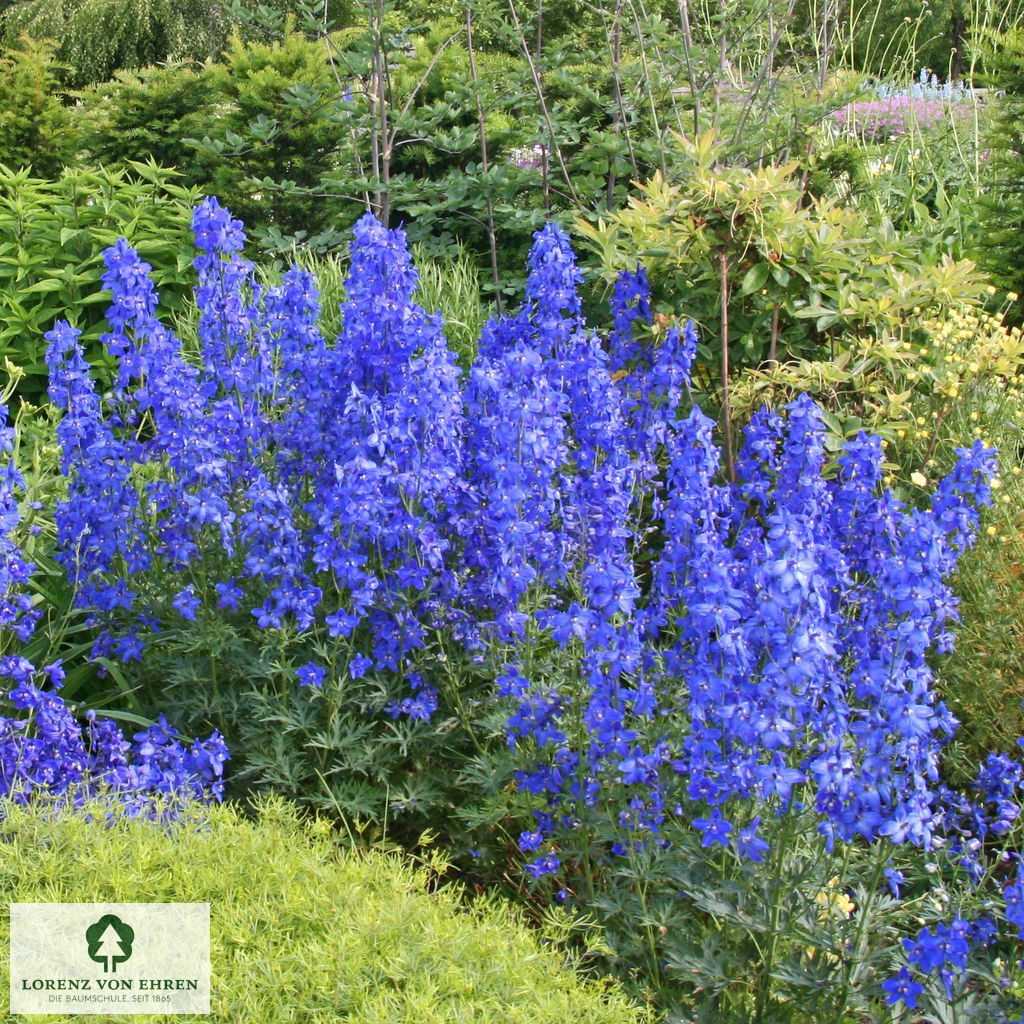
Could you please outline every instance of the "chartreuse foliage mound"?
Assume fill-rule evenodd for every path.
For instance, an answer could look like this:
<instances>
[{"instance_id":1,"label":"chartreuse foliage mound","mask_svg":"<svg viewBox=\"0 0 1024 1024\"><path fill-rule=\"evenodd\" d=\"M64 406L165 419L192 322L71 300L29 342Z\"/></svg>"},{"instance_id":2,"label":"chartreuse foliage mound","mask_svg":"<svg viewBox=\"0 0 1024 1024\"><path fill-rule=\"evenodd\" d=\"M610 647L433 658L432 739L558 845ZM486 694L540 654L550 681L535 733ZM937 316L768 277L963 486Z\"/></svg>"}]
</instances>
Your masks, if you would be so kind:
<instances>
[{"instance_id":1,"label":"chartreuse foliage mound","mask_svg":"<svg viewBox=\"0 0 1024 1024\"><path fill-rule=\"evenodd\" d=\"M9 904L15 902L209 902L211 915L212 991L211 1014L195 1020L255 1024L362 1022L499 1022L622 1024L645 1019L614 986L582 982L501 906L491 901L467 910L452 889L428 892L428 875L383 852L356 854L342 849L324 822L302 822L285 803L264 804L256 820L247 820L230 807L203 808L201 822L183 823L169 834L144 821L122 819L111 825L70 814L57 817L31 809L9 808L2 830L6 841L0 865L0 948L3 966L0 987L7 989ZM95 1020L141 1020L117 1015ZM184 1024L190 1016L170 1018Z\"/></svg>"}]
</instances>

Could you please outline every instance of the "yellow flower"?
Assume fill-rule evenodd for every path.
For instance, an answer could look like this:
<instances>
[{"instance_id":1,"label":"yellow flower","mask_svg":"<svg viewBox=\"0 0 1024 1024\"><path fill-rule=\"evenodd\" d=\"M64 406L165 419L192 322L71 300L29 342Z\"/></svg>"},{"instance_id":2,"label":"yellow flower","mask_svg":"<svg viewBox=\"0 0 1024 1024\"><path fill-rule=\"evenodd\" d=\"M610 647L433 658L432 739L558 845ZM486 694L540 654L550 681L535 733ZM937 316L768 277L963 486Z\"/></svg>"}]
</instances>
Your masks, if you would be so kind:
<instances>
[{"instance_id":1,"label":"yellow flower","mask_svg":"<svg viewBox=\"0 0 1024 1024\"><path fill-rule=\"evenodd\" d=\"M852 900L846 892L838 890L839 878L835 876L829 880L825 888L818 892L815 897L815 901L820 908L819 919L822 923L826 923L830 918L842 916L848 918L854 913L855 906Z\"/></svg>"},{"instance_id":2,"label":"yellow flower","mask_svg":"<svg viewBox=\"0 0 1024 1024\"><path fill-rule=\"evenodd\" d=\"M916 485L922 487L926 486L928 482L927 477L918 471L914 471L911 475L910 480Z\"/></svg>"}]
</instances>

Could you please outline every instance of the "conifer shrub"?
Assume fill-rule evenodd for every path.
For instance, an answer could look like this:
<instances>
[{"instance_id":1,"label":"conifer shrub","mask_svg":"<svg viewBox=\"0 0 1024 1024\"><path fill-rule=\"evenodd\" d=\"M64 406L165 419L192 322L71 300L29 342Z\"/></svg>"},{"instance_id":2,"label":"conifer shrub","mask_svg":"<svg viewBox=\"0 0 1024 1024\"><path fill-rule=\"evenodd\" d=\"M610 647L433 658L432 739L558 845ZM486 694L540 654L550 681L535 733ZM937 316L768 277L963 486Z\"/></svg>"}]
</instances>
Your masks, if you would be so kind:
<instances>
[{"instance_id":1,"label":"conifer shrub","mask_svg":"<svg viewBox=\"0 0 1024 1024\"><path fill-rule=\"evenodd\" d=\"M76 121L80 137L80 157L88 163L110 167L123 166L131 161L144 162L153 161L163 167L175 169L188 184L202 184L209 170L184 139L211 131L213 97L208 75L202 66L188 62L118 71L111 80L96 84L77 94Z\"/></svg>"},{"instance_id":2,"label":"conifer shrub","mask_svg":"<svg viewBox=\"0 0 1024 1024\"><path fill-rule=\"evenodd\" d=\"M980 198L982 220L975 241L979 261L1001 288L1019 294L1024 290L1024 158L1024 119L1024 31L1014 29L990 39L990 84L1000 92L991 149L986 169L985 191ZM1019 320L1020 310L1013 310L1013 315Z\"/></svg>"},{"instance_id":3,"label":"conifer shrub","mask_svg":"<svg viewBox=\"0 0 1024 1024\"><path fill-rule=\"evenodd\" d=\"M75 134L70 110L65 106L60 85L61 69L50 44L23 37L0 54L0 163L14 168L31 167L40 176L52 177L59 174L64 164L74 156Z\"/></svg>"}]
</instances>

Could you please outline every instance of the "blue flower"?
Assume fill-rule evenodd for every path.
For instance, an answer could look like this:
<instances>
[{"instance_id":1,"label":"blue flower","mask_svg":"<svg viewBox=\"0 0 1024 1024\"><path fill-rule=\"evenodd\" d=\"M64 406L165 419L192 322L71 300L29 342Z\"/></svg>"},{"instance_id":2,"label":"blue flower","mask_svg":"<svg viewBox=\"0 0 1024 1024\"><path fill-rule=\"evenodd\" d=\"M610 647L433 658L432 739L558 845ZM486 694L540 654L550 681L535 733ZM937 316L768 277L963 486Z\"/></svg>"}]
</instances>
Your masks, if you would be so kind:
<instances>
[{"instance_id":1,"label":"blue flower","mask_svg":"<svg viewBox=\"0 0 1024 1024\"><path fill-rule=\"evenodd\" d=\"M307 664L297 669L296 674L301 686L305 686L312 685L317 687L321 687L326 673L324 668L309 661Z\"/></svg>"},{"instance_id":2,"label":"blue flower","mask_svg":"<svg viewBox=\"0 0 1024 1024\"><path fill-rule=\"evenodd\" d=\"M447 345L440 320L415 303L417 279L404 234L365 215L355 226L338 339L321 336L316 282L298 266L267 288L245 258L242 225L211 198L194 211L199 348L193 355L159 319L150 268L123 240L106 252L104 282L112 296L104 344L119 366L111 393L97 394L76 331L62 321L47 336L51 399L64 415L58 433L69 498L57 509L59 555L98 637L94 655L136 659L159 629L149 602L194 620L202 600L245 615L261 629L311 631L332 640L350 681L373 671L383 710L403 735L433 735L452 710L431 680L439 648L486 670L493 651L505 666L493 680L521 791L540 813L522 848L536 850L585 819L615 821L624 831L613 852L665 841L666 809L699 799L711 810L695 822L705 847L730 844L745 861L760 862L768 845L758 834L764 808L813 815L827 843L895 842L948 847L977 875L983 842L1008 831L1018 816L1019 764L995 755L982 766L973 801L941 785L938 759L957 722L937 696L930 655L947 647L957 603L949 581L990 497L995 454L979 443L965 450L926 508L908 509L884 487L881 441L862 433L843 447L835 474L826 473L824 414L806 394L779 411L759 411L744 431L735 484L724 482L715 422L693 405L690 378L699 340L693 323L672 326L647 345L640 325L652 318L650 286L642 267L621 275L612 292L612 330L604 337L584 322L579 268L565 232L551 224L535 234L524 303L484 326L476 361L464 375ZM81 744L46 694L34 689L35 667L12 654L0 662L24 708L43 709L62 732L68 763L39 754L37 783L75 773ZM91 722L95 743L107 743L111 769L162 786L188 758L212 788L218 786L217 751L169 753L151 772L122 749L111 727ZM26 639L38 614L25 587L29 570L8 543L0 563L0 627ZM967 938L952 925L915 938L911 962L953 984ZM0 524L17 524L16 471L9 465L0 479ZM218 573L214 599L181 577L199 563ZM561 647L568 671L545 675L533 653ZM1007 920L1024 928L1020 879L1006 888ZM321 686L326 670L311 663L296 671L301 686ZM549 854L527 866L536 878L559 868ZM153 733L143 743L154 753L171 741ZM1 428L0 449L11 452L10 429ZM733 829L721 807L750 824ZM885 876L895 893L903 879L892 869Z\"/></svg>"},{"instance_id":3,"label":"blue flower","mask_svg":"<svg viewBox=\"0 0 1024 1024\"><path fill-rule=\"evenodd\" d=\"M200 598L196 595L194 585L190 584L178 592L172 600L172 604L182 617L191 621L195 621L197 611L201 604Z\"/></svg>"},{"instance_id":4,"label":"blue flower","mask_svg":"<svg viewBox=\"0 0 1024 1024\"><path fill-rule=\"evenodd\" d=\"M352 680L361 678L373 664L372 659L360 654L355 654L349 662L349 673Z\"/></svg>"},{"instance_id":5,"label":"blue flower","mask_svg":"<svg viewBox=\"0 0 1024 1024\"><path fill-rule=\"evenodd\" d=\"M922 985L914 981L906 967L902 966L896 978L889 978L882 982L882 988L887 992L887 1004L891 1006L903 1001L909 1009L915 1009L917 1005L917 996L925 989Z\"/></svg>"},{"instance_id":6,"label":"blue flower","mask_svg":"<svg viewBox=\"0 0 1024 1024\"><path fill-rule=\"evenodd\" d=\"M884 872L890 891L896 899L900 898L901 889L905 881L904 873L891 867L885 867Z\"/></svg>"},{"instance_id":7,"label":"blue flower","mask_svg":"<svg viewBox=\"0 0 1024 1024\"><path fill-rule=\"evenodd\" d=\"M698 818L693 821L693 826L702 832L702 847L708 847L716 843L728 847L728 837L733 827L728 821L724 820L721 811L715 807L711 812L709 818Z\"/></svg>"},{"instance_id":8,"label":"blue flower","mask_svg":"<svg viewBox=\"0 0 1024 1024\"><path fill-rule=\"evenodd\" d=\"M737 851L740 857L759 863L763 862L763 853L769 849L769 844L758 835L758 830L760 823L760 817L756 817L740 830L737 837Z\"/></svg>"},{"instance_id":9,"label":"blue flower","mask_svg":"<svg viewBox=\"0 0 1024 1024\"><path fill-rule=\"evenodd\" d=\"M239 600L244 597L244 592L236 584L233 578L225 582L215 584L215 589L218 595L218 608L237 612Z\"/></svg>"},{"instance_id":10,"label":"blue flower","mask_svg":"<svg viewBox=\"0 0 1024 1024\"><path fill-rule=\"evenodd\" d=\"M556 874L561 866L560 861L556 856L550 854L539 858L532 862L528 862L525 866L527 871L535 880L545 875L552 874Z\"/></svg>"},{"instance_id":11,"label":"blue flower","mask_svg":"<svg viewBox=\"0 0 1024 1024\"><path fill-rule=\"evenodd\" d=\"M522 851L526 852L538 849L542 843L544 838L542 834L538 831L532 832L521 832L519 840L519 847Z\"/></svg>"}]
</instances>

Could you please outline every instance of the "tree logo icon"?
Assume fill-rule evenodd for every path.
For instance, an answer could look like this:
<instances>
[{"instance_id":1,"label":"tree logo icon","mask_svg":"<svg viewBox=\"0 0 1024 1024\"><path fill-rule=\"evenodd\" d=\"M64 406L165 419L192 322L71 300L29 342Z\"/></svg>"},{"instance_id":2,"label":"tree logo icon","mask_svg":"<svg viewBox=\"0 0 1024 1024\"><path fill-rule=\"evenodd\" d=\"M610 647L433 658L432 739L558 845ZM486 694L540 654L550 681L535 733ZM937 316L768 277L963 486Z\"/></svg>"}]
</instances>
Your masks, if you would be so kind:
<instances>
[{"instance_id":1,"label":"tree logo icon","mask_svg":"<svg viewBox=\"0 0 1024 1024\"><path fill-rule=\"evenodd\" d=\"M132 956L133 929L114 915L106 914L86 930L89 958L104 965L104 972L116 973L117 965L126 961Z\"/></svg>"}]
</instances>

